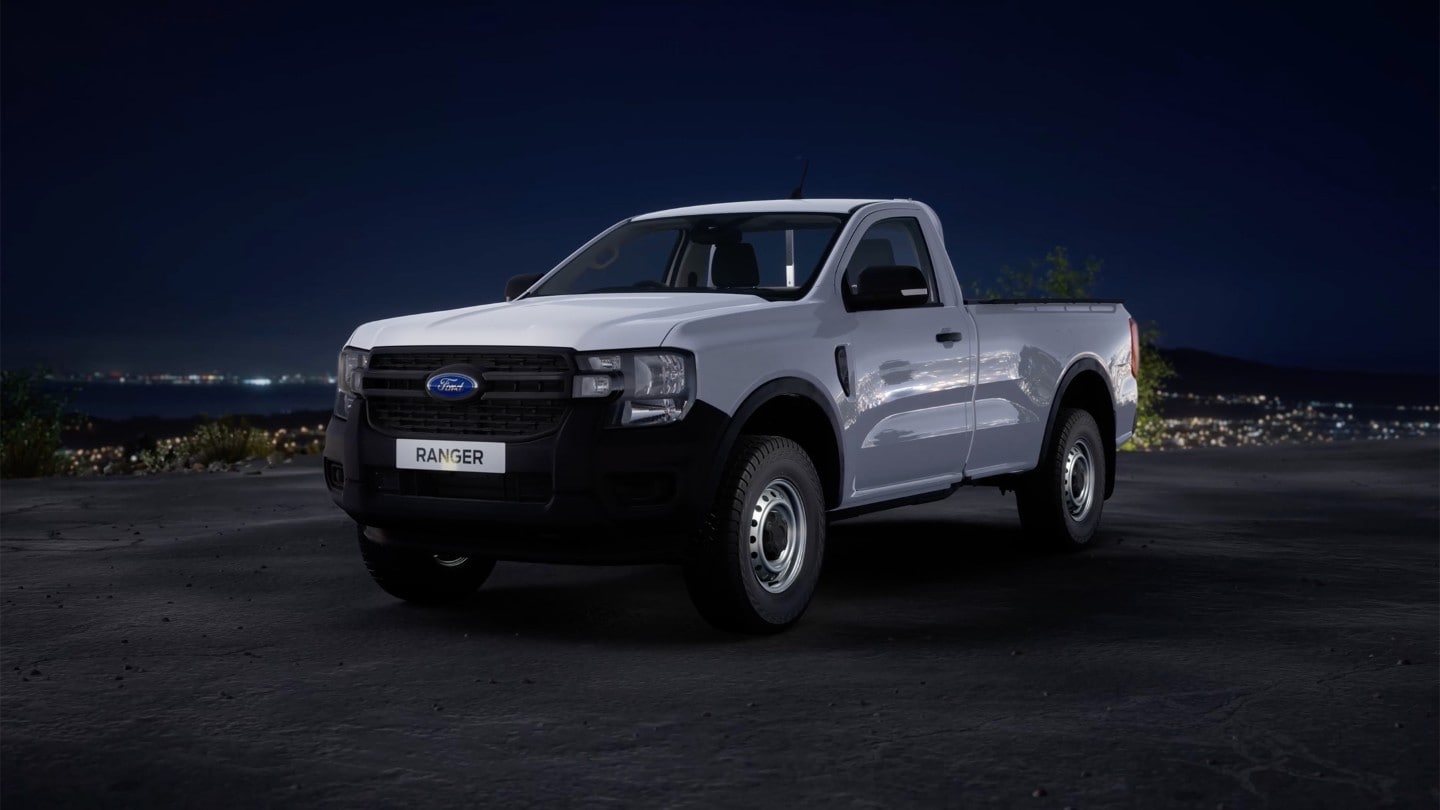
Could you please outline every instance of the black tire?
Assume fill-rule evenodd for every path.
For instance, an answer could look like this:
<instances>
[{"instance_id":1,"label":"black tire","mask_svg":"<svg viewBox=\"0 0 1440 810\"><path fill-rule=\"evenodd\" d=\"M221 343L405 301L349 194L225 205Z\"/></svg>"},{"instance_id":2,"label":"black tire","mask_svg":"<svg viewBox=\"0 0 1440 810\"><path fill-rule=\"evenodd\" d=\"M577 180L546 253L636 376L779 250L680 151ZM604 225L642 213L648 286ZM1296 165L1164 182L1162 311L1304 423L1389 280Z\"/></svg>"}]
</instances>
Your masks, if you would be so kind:
<instances>
[{"instance_id":1,"label":"black tire","mask_svg":"<svg viewBox=\"0 0 1440 810\"><path fill-rule=\"evenodd\" d=\"M694 606L709 623L721 629L758 634L781 632L799 620L811 601L823 562L827 523L824 498L818 474L808 454L795 441L775 436L741 436L720 480L715 502L683 563L686 585Z\"/></svg>"},{"instance_id":2,"label":"black tire","mask_svg":"<svg viewBox=\"0 0 1440 810\"><path fill-rule=\"evenodd\" d=\"M1064 409L1058 415L1053 439L1042 455L1039 466L1031 472L1017 490L1017 505L1022 526L1027 538L1039 545L1061 551L1074 551L1088 547L1099 527L1103 509L1105 484L1108 473L1103 439L1093 417L1086 410ZM1071 453L1076 453L1076 460L1071 463Z\"/></svg>"},{"instance_id":3,"label":"black tire","mask_svg":"<svg viewBox=\"0 0 1440 810\"><path fill-rule=\"evenodd\" d=\"M494 559L471 557L445 557L426 552L384 545L366 538L362 525L358 529L358 541L367 569L376 583L391 596L416 604L434 605L455 603L467 597L480 587L494 569Z\"/></svg>"}]
</instances>

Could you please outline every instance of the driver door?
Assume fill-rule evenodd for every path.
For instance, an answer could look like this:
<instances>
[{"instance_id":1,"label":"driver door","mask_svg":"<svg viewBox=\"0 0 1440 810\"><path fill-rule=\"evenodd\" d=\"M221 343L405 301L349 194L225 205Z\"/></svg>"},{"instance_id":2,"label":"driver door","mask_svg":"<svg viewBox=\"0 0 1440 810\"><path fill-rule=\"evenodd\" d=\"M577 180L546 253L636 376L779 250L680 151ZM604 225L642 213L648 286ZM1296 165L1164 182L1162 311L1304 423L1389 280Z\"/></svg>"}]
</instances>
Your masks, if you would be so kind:
<instances>
[{"instance_id":1,"label":"driver door","mask_svg":"<svg viewBox=\"0 0 1440 810\"><path fill-rule=\"evenodd\" d=\"M973 323L953 287L938 285L927 240L939 240L919 218L879 211L847 246L841 283L855 293L860 273L869 267L902 265L919 268L929 288L922 301L908 301L893 308L857 310L848 293L845 297L849 326L845 341L854 386L842 427L847 459L855 459L847 484L852 504L887 499L936 490L961 478L974 431L975 337Z\"/></svg>"}]
</instances>

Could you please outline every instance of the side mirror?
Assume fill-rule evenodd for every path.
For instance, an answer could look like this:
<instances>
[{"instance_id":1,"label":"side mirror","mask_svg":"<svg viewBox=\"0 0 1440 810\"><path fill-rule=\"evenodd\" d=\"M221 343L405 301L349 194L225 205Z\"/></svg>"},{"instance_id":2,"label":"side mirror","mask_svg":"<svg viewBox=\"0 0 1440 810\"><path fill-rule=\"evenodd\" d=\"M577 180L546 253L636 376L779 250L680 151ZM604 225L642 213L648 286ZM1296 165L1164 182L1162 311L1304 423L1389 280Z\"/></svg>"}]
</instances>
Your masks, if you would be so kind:
<instances>
[{"instance_id":1,"label":"side mirror","mask_svg":"<svg viewBox=\"0 0 1440 810\"><path fill-rule=\"evenodd\" d=\"M541 273L530 273L513 276L509 279L505 286L505 300L509 301L513 300L531 287L537 281L545 275Z\"/></svg>"},{"instance_id":2,"label":"side mirror","mask_svg":"<svg viewBox=\"0 0 1440 810\"><path fill-rule=\"evenodd\" d=\"M931 299L929 285L924 275L916 266L885 265L868 267L861 272L855 289L851 291L849 285L845 285L848 308L854 311L903 308L927 305Z\"/></svg>"}]
</instances>

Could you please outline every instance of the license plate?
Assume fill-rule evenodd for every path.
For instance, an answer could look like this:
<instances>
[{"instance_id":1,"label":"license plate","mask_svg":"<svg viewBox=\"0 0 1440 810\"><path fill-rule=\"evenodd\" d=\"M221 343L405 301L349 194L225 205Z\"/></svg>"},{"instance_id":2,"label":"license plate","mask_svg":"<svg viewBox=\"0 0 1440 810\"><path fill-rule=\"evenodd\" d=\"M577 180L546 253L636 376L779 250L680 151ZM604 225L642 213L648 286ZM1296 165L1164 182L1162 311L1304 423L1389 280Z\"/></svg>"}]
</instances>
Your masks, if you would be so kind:
<instances>
[{"instance_id":1,"label":"license plate","mask_svg":"<svg viewBox=\"0 0 1440 810\"><path fill-rule=\"evenodd\" d=\"M464 442L396 439L396 467L402 469L450 471L499 474L505 472L506 444L493 442Z\"/></svg>"}]
</instances>

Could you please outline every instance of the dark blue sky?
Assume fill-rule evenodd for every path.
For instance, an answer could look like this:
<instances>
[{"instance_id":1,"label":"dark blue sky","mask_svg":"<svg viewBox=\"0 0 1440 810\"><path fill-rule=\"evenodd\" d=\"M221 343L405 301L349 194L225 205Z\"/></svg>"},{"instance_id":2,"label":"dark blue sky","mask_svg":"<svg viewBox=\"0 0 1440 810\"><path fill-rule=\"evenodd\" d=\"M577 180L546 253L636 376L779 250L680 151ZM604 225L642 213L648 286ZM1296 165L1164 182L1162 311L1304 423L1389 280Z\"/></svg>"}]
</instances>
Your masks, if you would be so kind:
<instances>
[{"instance_id":1,"label":"dark blue sky","mask_svg":"<svg viewBox=\"0 0 1440 810\"><path fill-rule=\"evenodd\" d=\"M807 3L400 5L376 14L353 4L299 11L283 5L180 3L137 10L122 5L10 1L4 7L0 171L0 361L74 369L324 371L355 324L374 318L497 300L509 274L546 270L596 231L630 214L684 204L785 196L798 176L797 154L811 157L809 196L912 197L932 203L946 224L948 249L968 289L1059 244L1106 260L1098 295L1124 297L1138 319L1159 321L1166 346L1191 346L1267 362L1315 367L1436 370L1440 348L1440 239L1436 4L1147 4L1098 12L1078 4Z\"/></svg>"}]
</instances>

